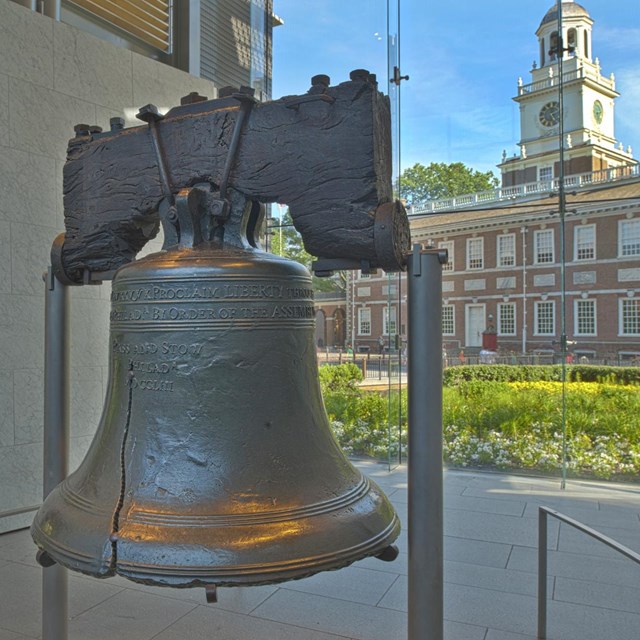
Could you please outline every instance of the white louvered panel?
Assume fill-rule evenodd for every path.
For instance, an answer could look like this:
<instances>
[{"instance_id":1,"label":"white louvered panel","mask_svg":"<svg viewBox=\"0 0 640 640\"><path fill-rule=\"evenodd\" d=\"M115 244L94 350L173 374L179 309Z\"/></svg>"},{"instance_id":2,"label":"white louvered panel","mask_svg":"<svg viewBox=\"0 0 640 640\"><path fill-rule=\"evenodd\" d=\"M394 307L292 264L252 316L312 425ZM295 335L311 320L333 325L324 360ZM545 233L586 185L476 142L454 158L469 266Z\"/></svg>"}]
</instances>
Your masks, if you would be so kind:
<instances>
[{"instance_id":1,"label":"white louvered panel","mask_svg":"<svg viewBox=\"0 0 640 640\"><path fill-rule=\"evenodd\" d=\"M170 12L168 0L68 0L69 4L74 5L94 15L143 41L148 44L166 52L170 49Z\"/></svg>"},{"instance_id":2,"label":"white louvered panel","mask_svg":"<svg viewBox=\"0 0 640 640\"><path fill-rule=\"evenodd\" d=\"M229 85L234 86L248 85L250 81L251 41L250 40L250 6L248 0L201 0L201 75L213 81L219 86Z\"/></svg>"}]
</instances>

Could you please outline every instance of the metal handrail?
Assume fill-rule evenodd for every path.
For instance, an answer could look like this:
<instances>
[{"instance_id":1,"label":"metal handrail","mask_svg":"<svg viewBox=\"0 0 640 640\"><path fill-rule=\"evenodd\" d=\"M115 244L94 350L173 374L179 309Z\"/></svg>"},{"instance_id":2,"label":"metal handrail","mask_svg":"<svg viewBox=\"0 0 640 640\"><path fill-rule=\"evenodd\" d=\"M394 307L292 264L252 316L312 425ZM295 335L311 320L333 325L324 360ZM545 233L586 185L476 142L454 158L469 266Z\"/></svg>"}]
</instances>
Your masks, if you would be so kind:
<instances>
[{"instance_id":1,"label":"metal handrail","mask_svg":"<svg viewBox=\"0 0 640 640\"><path fill-rule=\"evenodd\" d=\"M548 516L551 516L573 527L610 547L640 565L640 555L627 547L576 520L569 517L559 512L540 505L538 525L539 530L538 541L538 620L537 639L543 640L547 638L546 632L547 620L547 528Z\"/></svg>"}]
</instances>

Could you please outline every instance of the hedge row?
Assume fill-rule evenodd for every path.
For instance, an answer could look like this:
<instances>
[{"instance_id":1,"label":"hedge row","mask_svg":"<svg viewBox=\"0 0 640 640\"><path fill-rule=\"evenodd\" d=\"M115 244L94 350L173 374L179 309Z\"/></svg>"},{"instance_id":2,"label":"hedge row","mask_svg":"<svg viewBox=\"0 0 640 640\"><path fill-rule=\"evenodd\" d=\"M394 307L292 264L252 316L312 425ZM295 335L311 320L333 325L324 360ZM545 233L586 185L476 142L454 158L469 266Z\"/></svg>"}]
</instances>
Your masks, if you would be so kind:
<instances>
[{"instance_id":1,"label":"hedge row","mask_svg":"<svg viewBox=\"0 0 640 640\"><path fill-rule=\"evenodd\" d=\"M562 381L562 365L493 365L466 365L449 367L444 370L443 382L446 387L458 385L462 382L473 381L514 382ZM621 367L590 365L566 365L566 380L574 382L578 381L589 382L607 382L616 384L633 385L640 384L640 367Z\"/></svg>"}]
</instances>

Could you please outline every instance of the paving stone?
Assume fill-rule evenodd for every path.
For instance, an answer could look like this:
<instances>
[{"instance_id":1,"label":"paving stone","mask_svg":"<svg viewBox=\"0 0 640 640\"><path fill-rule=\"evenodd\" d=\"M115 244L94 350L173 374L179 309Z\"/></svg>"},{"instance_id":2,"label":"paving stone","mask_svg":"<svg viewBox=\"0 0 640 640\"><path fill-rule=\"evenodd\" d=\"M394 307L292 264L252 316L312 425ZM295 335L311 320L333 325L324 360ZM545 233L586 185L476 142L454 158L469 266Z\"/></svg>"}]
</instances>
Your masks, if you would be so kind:
<instances>
[{"instance_id":1,"label":"paving stone","mask_svg":"<svg viewBox=\"0 0 640 640\"><path fill-rule=\"evenodd\" d=\"M519 517L523 515L527 504L525 501L511 501L499 500L491 498L484 498L470 497L458 495L445 495L444 504L445 509L470 511L515 516Z\"/></svg>"},{"instance_id":2,"label":"paving stone","mask_svg":"<svg viewBox=\"0 0 640 640\"><path fill-rule=\"evenodd\" d=\"M474 540L446 535L444 536L444 555L445 561L456 561L469 563L484 566L505 568L507 564L513 545L488 541Z\"/></svg>"},{"instance_id":3,"label":"paving stone","mask_svg":"<svg viewBox=\"0 0 640 640\"><path fill-rule=\"evenodd\" d=\"M577 580L560 577L555 579L555 587L553 591L553 600L561 601L633 613L640 615L640 578L638 582L638 588L633 588L629 586L618 586L596 582Z\"/></svg>"},{"instance_id":4,"label":"paving stone","mask_svg":"<svg viewBox=\"0 0 640 640\"><path fill-rule=\"evenodd\" d=\"M139 591L127 589L120 592L108 600L87 610L70 621L69 626L69 640L111 640L115 637L121 638L125 632L128 637L138 640L149 640L181 618L197 606L191 603L144 593Z\"/></svg>"},{"instance_id":5,"label":"paving stone","mask_svg":"<svg viewBox=\"0 0 640 640\"><path fill-rule=\"evenodd\" d=\"M446 535L490 542L536 547L538 534L537 524L530 519L526 518L476 512L469 514L463 511L454 510L445 512L444 523ZM549 522L549 544L555 546L554 532L559 528L557 523Z\"/></svg>"},{"instance_id":6,"label":"paving stone","mask_svg":"<svg viewBox=\"0 0 640 640\"><path fill-rule=\"evenodd\" d=\"M376 605L399 577L393 574L352 566L335 571L326 571L305 579L293 581L286 583L285 588L306 593L320 595L347 601L365 604Z\"/></svg>"},{"instance_id":7,"label":"paving stone","mask_svg":"<svg viewBox=\"0 0 640 640\"><path fill-rule=\"evenodd\" d=\"M615 558L591 557L575 553L548 551L548 575L563 577L579 580L599 582L604 584L626 586L637 588L640 583L640 567L629 560ZM508 562L507 568L526 572L537 573L537 550L523 547L514 547Z\"/></svg>"},{"instance_id":8,"label":"paving stone","mask_svg":"<svg viewBox=\"0 0 640 640\"><path fill-rule=\"evenodd\" d=\"M568 525L562 524L560 531L558 546L558 551L567 551L573 553L578 553L594 557L604 557L614 559L620 557L619 553L603 543ZM636 532L631 530L600 526L595 529L600 533L633 550L640 553L640 529Z\"/></svg>"},{"instance_id":9,"label":"paving stone","mask_svg":"<svg viewBox=\"0 0 640 640\"><path fill-rule=\"evenodd\" d=\"M217 609L199 606L156 636L153 640L179 640L203 638L214 638L218 640L335 640L349 637L343 635L327 634L320 631L308 629L302 627L279 623Z\"/></svg>"},{"instance_id":10,"label":"paving stone","mask_svg":"<svg viewBox=\"0 0 640 640\"><path fill-rule=\"evenodd\" d=\"M640 625L640 615L607 609L590 607L562 602L550 601L548 605L548 615L547 634L550 639L565 640L573 639L582 640L638 640Z\"/></svg>"},{"instance_id":11,"label":"paving stone","mask_svg":"<svg viewBox=\"0 0 640 640\"><path fill-rule=\"evenodd\" d=\"M256 609L251 615L257 617L317 630L360 640L386 640L407 637L407 618L405 613L382 608L348 602L326 597L297 592L282 588Z\"/></svg>"},{"instance_id":12,"label":"paving stone","mask_svg":"<svg viewBox=\"0 0 640 640\"><path fill-rule=\"evenodd\" d=\"M558 510L565 515L593 528L604 527L611 527L635 531L639 539L640 537L640 520L637 514L627 509L616 508L609 511L598 509L577 507L573 506L566 506ZM524 515L525 517L538 518L538 505L533 503L527 503Z\"/></svg>"},{"instance_id":13,"label":"paving stone","mask_svg":"<svg viewBox=\"0 0 640 640\"><path fill-rule=\"evenodd\" d=\"M0 568L0 582L3 586L3 593L0 599L0 627L14 632L36 637L40 636L42 625L42 569L16 563L10 563ZM122 590L111 587L100 580L87 581L75 579L70 575L69 584L69 616L77 616L116 595Z\"/></svg>"}]
</instances>

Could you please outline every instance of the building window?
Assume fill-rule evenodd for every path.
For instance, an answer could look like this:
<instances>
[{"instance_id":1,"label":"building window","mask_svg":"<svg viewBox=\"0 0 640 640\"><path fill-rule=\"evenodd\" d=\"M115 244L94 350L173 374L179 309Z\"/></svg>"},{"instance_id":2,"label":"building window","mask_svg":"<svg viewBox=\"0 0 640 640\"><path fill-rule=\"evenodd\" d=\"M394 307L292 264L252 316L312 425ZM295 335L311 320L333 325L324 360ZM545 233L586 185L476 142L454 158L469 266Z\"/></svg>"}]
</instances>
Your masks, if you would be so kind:
<instances>
[{"instance_id":1,"label":"building window","mask_svg":"<svg viewBox=\"0 0 640 640\"><path fill-rule=\"evenodd\" d=\"M516 311L516 307L515 303L500 303L498 306L498 335L516 335L516 319L515 315Z\"/></svg>"},{"instance_id":2,"label":"building window","mask_svg":"<svg viewBox=\"0 0 640 640\"><path fill-rule=\"evenodd\" d=\"M620 311L620 335L640 335L640 298L626 298L621 300Z\"/></svg>"},{"instance_id":3,"label":"building window","mask_svg":"<svg viewBox=\"0 0 640 640\"><path fill-rule=\"evenodd\" d=\"M619 257L636 256L640 255L640 219L634 220L619 221Z\"/></svg>"},{"instance_id":4,"label":"building window","mask_svg":"<svg viewBox=\"0 0 640 640\"><path fill-rule=\"evenodd\" d=\"M555 309L553 301L540 301L535 303L535 335L554 335L555 322L554 313Z\"/></svg>"},{"instance_id":5,"label":"building window","mask_svg":"<svg viewBox=\"0 0 640 640\"><path fill-rule=\"evenodd\" d=\"M363 308L358 308L358 331L359 335L371 335L371 309L367 307Z\"/></svg>"},{"instance_id":6,"label":"building window","mask_svg":"<svg viewBox=\"0 0 640 640\"><path fill-rule=\"evenodd\" d=\"M467 239L467 270L476 270L483 269L484 265L484 240L481 236L477 238L471 238Z\"/></svg>"},{"instance_id":7,"label":"building window","mask_svg":"<svg viewBox=\"0 0 640 640\"><path fill-rule=\"evenodd\" d=\"M394 306L390 307L386 306L383 309L383 334L388 335L390 334L393 335L397 333L396 326L396 307Z\"/></svg>"},{"instance_id":8,"label":"building window","mask_svg":"<svg viewBox=\"0 0 640 640\"><path fill-rule=\"evenodd\" d=\"M554 233L552 229L547 229L543 230L539 230L534 232L534 246L535 264L546 264L554 262Z\"/></svg>"},{"instance_id":9,"label":"building window","mask_svg":"<svg viewBox=\"0 0 640 640\"><path fill-rule=\"evenodd\" d=\"M591 260L595 259L595 225L583 225L575 227L574 238L574 252L575 260Z\"/></svg>"},{"instance_id":10,"label":"building window","mask_svg":"<svg viewBox=\"0 0 640 640\"><path fill-rule=\"evenodd\" d=\"M371 277L371 274L369 273L365 273L361 271L358 276L359 279L367 279Z\"/></svg>"},{"instance_id":11,"label":"building window","mask_svg":"<svg viewBox=\"0 0 640 640\"><path fill-rule=\"evenodd\" d=\"M553 178L553 168L551 167L541 167L539 170L539 181L551 181Z\"/></svg>"},{"instance_id":12,"label":"building window","mask_svg":"<svg viewBox=\"0 0 640 640\"><path fill-rule=\"evenodd\" d=\"M442 241L438 243L438 248L447 250L448 254L448 259L447 263L443 265L442 270L445 271L454 271L454 241Z\"/></svg>"},{"instance_id":13,"label":"building window","mask_svg":"<svg viewBox=\"0 0 640 640\"><path fill-rule=\"evenodd\" d=\"M584 335L595 336L597 332L596 317L596 301L580 299L574 302L574 314L575 322L574 331L575 335Z\"/></svg>"},{"instance_id":14,"label":"building window","mask_svg":"<svg viewBox=\"0 0 640 640\"><path fill-rule=\"evenodd\" d=\"M497 236L497 267L511 267L515 266L515 234L506 234Z\"/></svg>"},{"instance_id":15,"label":"building window","mask_svg":"<svg viewBox=\"0 0 640 640\"><path fill-rule=\"evenodd\" d=\"M454 305L442 305L442 331L443 335L455 335L455 326Z\"/></svg>"}]
</instances>

